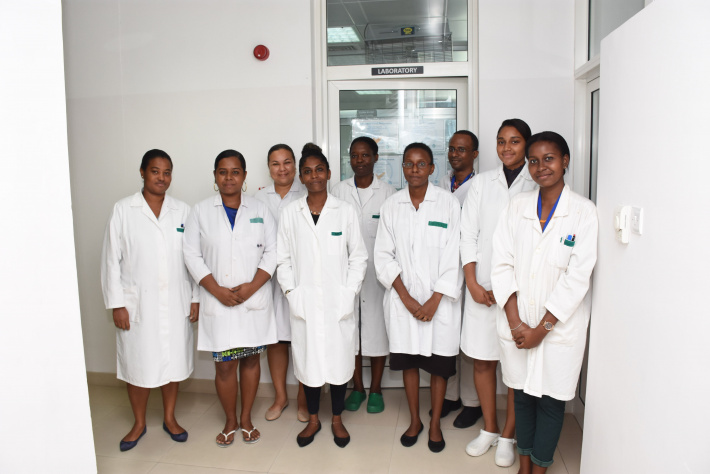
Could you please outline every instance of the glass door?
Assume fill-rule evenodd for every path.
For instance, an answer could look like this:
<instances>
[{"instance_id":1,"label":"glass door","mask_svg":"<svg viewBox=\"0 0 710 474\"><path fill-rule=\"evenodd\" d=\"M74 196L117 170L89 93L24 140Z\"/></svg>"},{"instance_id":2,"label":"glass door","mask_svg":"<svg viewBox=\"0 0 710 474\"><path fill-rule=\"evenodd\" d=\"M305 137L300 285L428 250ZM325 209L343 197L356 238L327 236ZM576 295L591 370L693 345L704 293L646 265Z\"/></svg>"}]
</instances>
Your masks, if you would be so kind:
<instances>
[{"instance_id":1,"label":"glass door","mask_svg":"<svg viewBox=\"0 0 710 474\"><path fill-rule=\"evenodd\" d=\"M403 149L411 142L423 142L430 146L434 152L435 172L430 179L436 185L449 168L447 157L448 140L455 131L468 126L466 118L467 105L466 78L438 78L433 79L412 79L353 81L331 81L328 86L329 100L329 155L333 169L333 181L347 179L353 175L349 162L349 146L354 137L365 136L373 138L379 145L379 160L375 169L377 176L399 189L405 186L401 165Z\"/></svg>"},{"instance_id":2,"label":"glass door","mask_svg":"<svg viewBox=\"0 0 710 474\"><path fill-rule=\"evenodd\" d=\"M331 185L354 175L350 166L349 147L352 140L360 136L372 137L379 145L379 159L375 167L377 177L400 189L406 185L402 171L402 154L405 147L411 142L422 142L430 146L434 154L435 171L429 180L437 185L450 167L447 160L448 140L456 130L468 128L467 78L428 78L424 79L395 79L344 81L329 81L328 86L328 155L331 166ZM382 382L382 387L403 387L401 372L385 370ZM366 356L363 360L363 381L366 387L370 384L369 360ZM429 374L422 371L420 375L420 385L424 387L430 384Z\"/></svg>"}]
</instances>

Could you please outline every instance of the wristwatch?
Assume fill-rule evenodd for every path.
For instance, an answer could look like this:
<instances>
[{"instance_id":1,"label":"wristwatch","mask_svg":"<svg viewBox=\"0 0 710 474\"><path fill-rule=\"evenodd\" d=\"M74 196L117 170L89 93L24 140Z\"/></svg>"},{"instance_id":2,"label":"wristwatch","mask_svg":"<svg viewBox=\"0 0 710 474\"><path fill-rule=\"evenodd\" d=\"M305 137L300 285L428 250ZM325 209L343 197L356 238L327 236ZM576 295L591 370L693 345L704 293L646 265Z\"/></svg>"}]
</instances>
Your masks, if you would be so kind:
<instances>
[{"instance_id":1,"label":"wristwatch","mask_svg":"<svg viewBox=\"0 0 710 474\"><path fill-rule=\"evenodd\" d=\"M548 321L541 321L541 323L545 330L549 332L550 331L556 326L552 323Z\"/></svg>"}]
</instances>

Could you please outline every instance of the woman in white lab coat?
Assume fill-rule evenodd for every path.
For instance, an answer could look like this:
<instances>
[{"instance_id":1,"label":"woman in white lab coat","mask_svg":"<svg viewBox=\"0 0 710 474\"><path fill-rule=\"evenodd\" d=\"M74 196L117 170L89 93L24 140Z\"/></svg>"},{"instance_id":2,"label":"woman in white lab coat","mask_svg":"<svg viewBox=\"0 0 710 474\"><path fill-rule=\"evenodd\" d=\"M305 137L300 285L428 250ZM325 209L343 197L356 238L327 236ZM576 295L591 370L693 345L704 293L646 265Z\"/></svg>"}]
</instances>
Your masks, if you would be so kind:
<instances>
[{"instance_id":1,"label":"woman in white lab coat","mask_svg":"<svg viewBox=\"0 0 710 474\"><path fill-rule=\"evenodd\" d=\"M592 202L573 192L565 185L563 177L569 162L569 149L564 139L554 132L542 132L531 137L527 144L528 169L539 190L520 194L513 199L502 216L494 234L491 279L495 302L506 311L498 316L497 327L501 351L501 365L505 384L514 390L517 441L521 474L543 474L553 461L553 455L561 432L565 401L573 399L582 364L590 311L590 276L596 261L598 224L596 209Z\"/></svg>"},{"instance_id":2,"label":"woman in white lab coat","mask_svg":"<svg viewBox=\"0 0 710 474\"><path fill-rule=\"evenodd\" d=\"M384 301L385 320L390 344L390 369L402 371L411 418L410 425L399 441L406 447L414 446L423 427L419 414L419 368L431 373L432 416L429 432L429 450L439 453L445 446L440 424L441 411L446 389L446 380L456 372L456 356L459 352L461 313L460 295L463 279L459 256L460 226L460 203L451 193L429 183L428 178L434 171L432 150L424 143L413 143L404 148L403 169L408 186L387 199L381 209L381 216L374 250L375 266L378 278L386 289Z\"/></svg>"},{"instance_id":3,"label":"woman in white lab coat","mask_svg":"<svg viewBox=\"0 0 710 474\"><path fill-rule=\"evenodd\" d=\"M201 320L198 335L198 349L212 352L216 370L216 390L226 416L225 428L216 437L217 446L226 447L233 443L236 430L241 426L242 440L246 443L256 443L261 435L251 422L251 410L256 394L260 377L260 353L266 349L266 345L277 342L276 322L274 317L270 279L276 267L276 224L267 206L255 198L241 194L247 174L245 160L242 154L234 150L225 150L218 155L214 164L214 178L219 194L196 204L186 223L184 250L186 264L194 280L200 284ZM241 412L238 422L236 414L238 384L237 369L241 383Z\"/></svg>"},{"instance_id":4,"label":"woman in white lab coat","mask_svg":"<svg viewBox=\"0 0 710 474\"><path fill-rule=\"evenodd\" d=\"M275 401L265 414L265 420L270 421L278 419L283 411L288 405L288 398L286 388L286 381L289 362L289 349L291 338L290 315L287 301L278 283L278 279L272 276L273 300L277 326L278 343L269 345L267 349L267 356L271 377L275 392ZM299 181L295 180L296 172L296 160L292 148L285 144L277 144L270 148L267 155L267 163L273 184L261 189L254 196L267 205L277 223L280 217L281 211L289 204L305 194L305 189ZM308 422L308 413L302 384L299 384L297 417L300 422Z\"/></svg>"},{"instance_id":5,"label":"woman in white lab coat","mask_svg":"<svg viewBox=\"0 0 710 474\"><path fill-rule=\"evenodd\" d=\"M311 443L321 426L318 416L321 387L326 383L330 384L333 417L331 427L336 445L343 448L348 444L350 437L342 422L341 414L343 410L347 383L352 376L356 351L357 322L354 316L354 300L361 287L367 264L367 251L361 235L356 211L353 207L329 194L326 189L330 174L328 161L317 146L309 144L304 149L299 164L299 178L308 191L307 195L292 203L283 210L279 224L278 241L278 280L289 302L292 333L292 350L296 377L304 386L309 414L308 426L297 436L298 445L303 447Z\"/></svg>"},{"instance_id":6,"label":"woman in white lab coat","mask_svg":"<svg viewBox=\"0 0 710 474\"><path fill-rule=\"evenodd\" d=\"M374 166L378 159L378 145L371 137L355 137L350 146L350 163L355 176L336 184L332 190L333 195L351 204L357 211L362 233L368 250L368 265L361 292L356 299L355 314L358 321L358 337L359 353L356 357L353 378L353 390L345 403L345 410L357 411L362 403L367 397L367 413L379 413L384 411L384 400L382 396L381 383L385 367L386 357L389 353L389 342L387 338L383 309L384 288L379 282L375 273L373 256L374 246L380 215L380 209L385 200L396 192L396 188L387 183L378 179L374 172ZM371 377L369 399L365 393L362 372L362 356L370 357Z\"/></svg>"},{"instance_id":7,"label":"woman in white lab coat","mask_svg":"<svg viewBox=\"0 0 710 474\"><path fill-rule=\"evenodd\" d=\"M490 275L493 234L499 219L512 197L520 193L536 189L537 185L530 176L525 161L525 145L532 135L529 126L521 119L508 119L503 122L497 133L497 153L501 163L494 169L475 176L463 207L461 225L461 255L466 284L464 315L462 325L461 347L463 352L473 359L473 376L483 412L484 426L477 437L467 445L466 452L472 456L481 456L492 446L497 444L495 459L496 464L503 467L511 466L515 461L514 447L515 421L512 389L508 389L507 415L502 432L498 428L496 406L497 368L500 352L496 327L497 314L504 312L496 305L490 283Z\"/></svg>"},{"instance_id":8,"label":"woman in white lab coat","mask_svg":"<svg viewBox=\"0 0 710 474\"><path fill-rule=\"evenodd\" d=\"M163 429L176 441L185 442L188 434L175 419L175 408L179 382L189 377L193 370L193 331L191 323L198 319L197 295L184 263L182 250L184 225L189 212L189 206L165 194L171 183L173 165L170 157L163 151L155 149L144 154L140 167L140 174L144 181L143 189L132 196L123 199L115 204L107 225L102 254L101 279L106 309L112 309L117 338L117 377L127 383L128 393L135 420L133 427L120 443L121 452L132 449L146 432L146 409L150 388L161 387L164 410Z\"/></svg>"}]
</instances>

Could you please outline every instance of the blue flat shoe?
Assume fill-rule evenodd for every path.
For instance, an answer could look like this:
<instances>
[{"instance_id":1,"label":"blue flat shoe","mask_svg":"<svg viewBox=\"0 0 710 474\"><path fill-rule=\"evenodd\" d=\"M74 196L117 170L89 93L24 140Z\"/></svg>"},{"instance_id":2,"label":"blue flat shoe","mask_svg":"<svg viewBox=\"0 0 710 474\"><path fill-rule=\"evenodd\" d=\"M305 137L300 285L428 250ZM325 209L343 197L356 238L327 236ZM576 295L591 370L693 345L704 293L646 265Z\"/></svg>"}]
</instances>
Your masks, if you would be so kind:
<instances>
[{"instance_id":1,"label":"blue flat shoe","mask_svg":"<svg viewBox=\"0 0 710 474\"><path fill-rule=\"evenodd\" d=\"M182 433L176 434L171 433L164 422L163 424L163 428L165 432L169 434L172 440L178 442L184 442L188 439L188 435L187 431L183 431Z\"/></svg>"},{"instance_id":2,"label":"blue flat shoe","mask_svg":"<svg viewBox=\"0 0 710 474\"><path fill-rule=\"evenodd\" d=\"M122 452L127 451L132 449L137 445L139 440L145 435L147 431L147 427L144 427L144 429L140 436L135 440L133 441L120 441L120 451Z\"/></svg>"}]
</instances>

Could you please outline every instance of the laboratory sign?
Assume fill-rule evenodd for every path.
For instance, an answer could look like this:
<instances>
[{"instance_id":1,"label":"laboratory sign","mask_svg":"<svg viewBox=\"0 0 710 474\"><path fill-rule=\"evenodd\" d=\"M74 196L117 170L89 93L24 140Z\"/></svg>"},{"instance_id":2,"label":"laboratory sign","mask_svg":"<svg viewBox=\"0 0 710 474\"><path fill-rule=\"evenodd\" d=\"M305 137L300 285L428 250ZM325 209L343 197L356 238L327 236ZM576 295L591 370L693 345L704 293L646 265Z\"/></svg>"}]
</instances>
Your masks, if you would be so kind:
<instances>
[{"instance_id":1,"label":"laboratory sign","mask_svg":"<svg viewBox=\"0 0 710 474\"><path fill-rule=\"evenodd\" d=\"M409 67L384 67L372 68L372 76L400 75L405 75L424 74L424 66L411 66Z\"/></svg>"}]
</instances>

